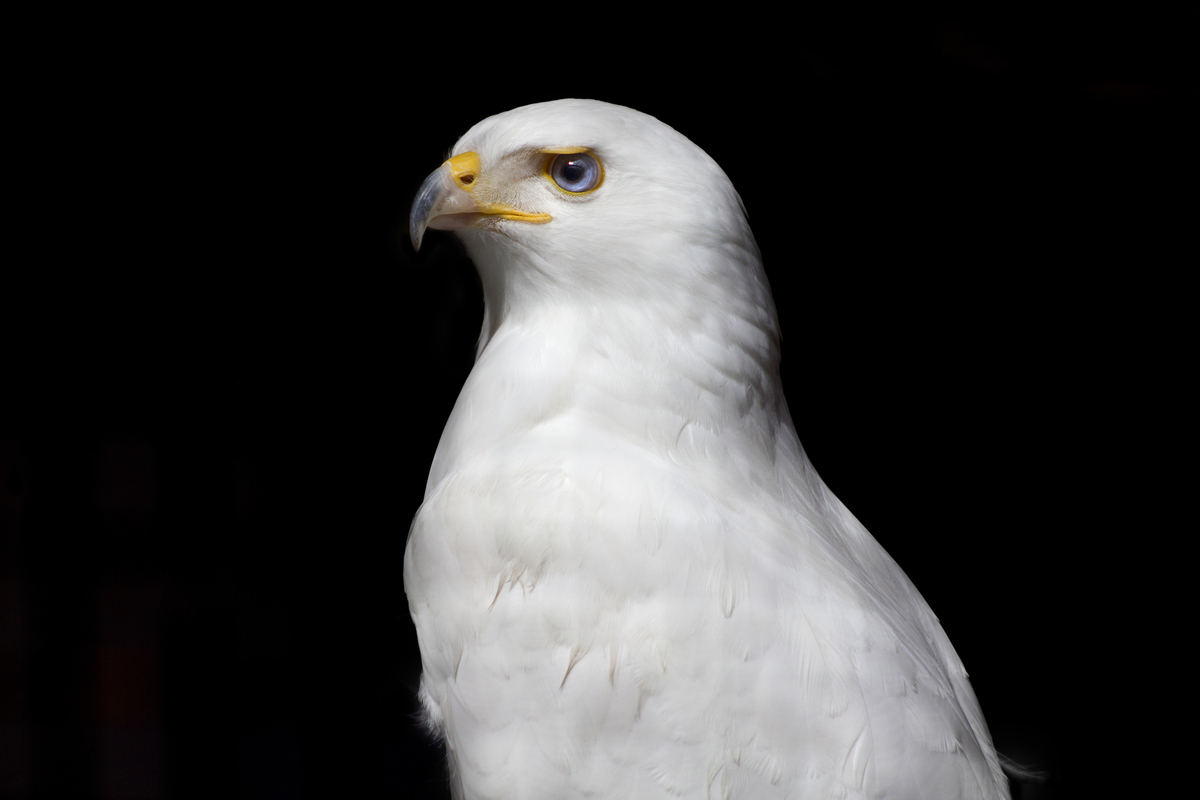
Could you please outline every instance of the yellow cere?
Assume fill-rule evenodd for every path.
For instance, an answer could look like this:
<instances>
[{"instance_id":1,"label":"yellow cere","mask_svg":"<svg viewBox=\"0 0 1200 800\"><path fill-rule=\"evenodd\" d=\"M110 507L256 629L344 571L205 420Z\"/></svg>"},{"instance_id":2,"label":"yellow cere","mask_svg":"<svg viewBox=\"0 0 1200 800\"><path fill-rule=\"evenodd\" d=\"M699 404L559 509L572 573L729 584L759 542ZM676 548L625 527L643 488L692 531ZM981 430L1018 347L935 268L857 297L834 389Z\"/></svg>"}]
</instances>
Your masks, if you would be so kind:
<instances>
[{"instance_id":1,"label":"yellow cere","mask_svg":"<svg viewBox=\"0 0 1200 800\"><path fill-rule=\"evenodd\" d=\"M458 187L468 192L472 191L475 182L478 178L480 171L480 159L477 153L471 152L466 152L453 157L446 162L450 167L452 175Z\"/></svg>"}]
</instances>

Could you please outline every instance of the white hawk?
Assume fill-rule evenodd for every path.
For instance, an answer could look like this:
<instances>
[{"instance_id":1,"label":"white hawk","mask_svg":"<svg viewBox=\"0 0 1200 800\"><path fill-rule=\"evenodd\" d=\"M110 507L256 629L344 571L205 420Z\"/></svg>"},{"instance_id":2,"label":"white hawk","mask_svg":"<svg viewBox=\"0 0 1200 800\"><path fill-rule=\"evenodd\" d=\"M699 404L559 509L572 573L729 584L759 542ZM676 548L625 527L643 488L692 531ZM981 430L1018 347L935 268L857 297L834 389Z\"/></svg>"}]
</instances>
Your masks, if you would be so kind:
<instances>
[{"instance_id":1,"label":"white hawk","mask_svg":"<svg viewBox=\"0 0 1200 800\"><path fill-rule=\"evenodd\" d=\"M687 138L647 114L603 102L571 99L525 106L478 122L420 188L409 222L416 247L426 228L457 229L482 278L486 310L476 360L444 430L406 549L403 578L422 653L421 697L431 725L445 737L455 798L479 798L1007 798L1006 781L963 665L928 605L896 563L822 482L801 447L781 389L779 327L768 283L739 196L719 165Z\"/></svg>"}]
</instances>

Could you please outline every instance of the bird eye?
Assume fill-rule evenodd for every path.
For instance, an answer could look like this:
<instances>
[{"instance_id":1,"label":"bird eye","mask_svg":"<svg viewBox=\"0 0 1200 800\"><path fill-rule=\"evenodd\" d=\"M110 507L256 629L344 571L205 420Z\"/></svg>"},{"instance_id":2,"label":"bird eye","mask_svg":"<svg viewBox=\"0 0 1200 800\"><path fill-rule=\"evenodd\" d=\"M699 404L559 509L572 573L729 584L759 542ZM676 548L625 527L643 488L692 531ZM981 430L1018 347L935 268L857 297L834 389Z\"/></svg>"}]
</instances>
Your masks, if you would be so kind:
<instances>
[{"instance_id":1,"label":"bird eye","mask_svg":"<svg viewBox=\"0 0 1200 800\"><path fill-rule=\"evenodd\" d=\"M592 191L600 185L603 175L599 161L591 155L583 153L557 155L548 167L548 173L557 185L565 191L573 193L584 193Z\"/></svg>"}]
</instances>

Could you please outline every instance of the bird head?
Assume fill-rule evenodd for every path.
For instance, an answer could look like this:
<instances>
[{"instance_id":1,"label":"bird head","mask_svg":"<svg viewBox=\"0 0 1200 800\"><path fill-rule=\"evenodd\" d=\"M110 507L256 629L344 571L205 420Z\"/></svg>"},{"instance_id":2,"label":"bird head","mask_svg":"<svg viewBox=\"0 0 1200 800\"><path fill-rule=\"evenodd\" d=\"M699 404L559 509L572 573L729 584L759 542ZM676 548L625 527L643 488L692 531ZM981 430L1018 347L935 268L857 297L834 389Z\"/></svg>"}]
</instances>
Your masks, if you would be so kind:
<instances>
[{"instance_id":1,"label":"bird head","mask_svg":"<svg viewBox=\"0 0 1200 800\"><path fill-rule=\"evenodd\" d=\"M453 148L453 155L425 180L411 210L410 235L418 248L427 228L456 230L480 272L492 325L516 308L567 298L592 304L626 299L642 303L661 299L674 307L702 308L705 301L725 305L743 303L774 313L758 253L741 200L725 173L704 151L669 126L642 112L598 101L569 99L524 106L483 120L468 131Z\"/></svg>"}]
</instances>

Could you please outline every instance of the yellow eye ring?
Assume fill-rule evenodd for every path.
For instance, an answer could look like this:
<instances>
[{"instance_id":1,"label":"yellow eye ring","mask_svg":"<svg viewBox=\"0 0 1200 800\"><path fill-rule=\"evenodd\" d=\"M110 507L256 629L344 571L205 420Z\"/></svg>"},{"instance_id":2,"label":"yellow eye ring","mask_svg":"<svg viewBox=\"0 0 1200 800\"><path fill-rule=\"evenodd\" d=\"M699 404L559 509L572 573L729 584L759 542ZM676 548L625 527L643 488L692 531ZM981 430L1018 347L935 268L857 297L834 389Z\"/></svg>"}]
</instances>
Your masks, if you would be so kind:
<instances>
[{"instance_id":1,"label":"yellow eye ring","mask_svg":"<svg viewBox=\"0 0 1200 800\"><path fill-rule=\"evenodd\" d=\"M569 195L582 195L592 193L603 184L604 172L601 162L590 152L582 150L573 152L550 152L544 167L544 174L558 189Z\"/></svg>"}]
</instances>

